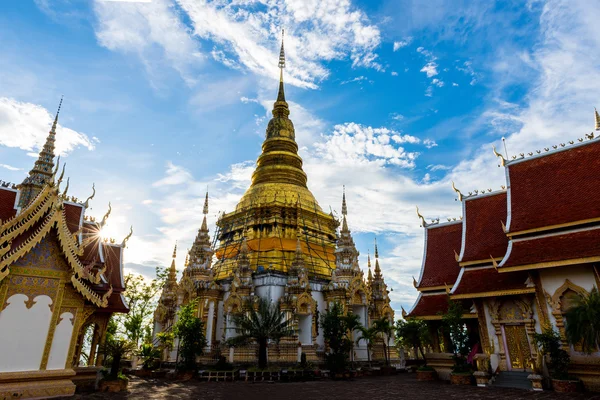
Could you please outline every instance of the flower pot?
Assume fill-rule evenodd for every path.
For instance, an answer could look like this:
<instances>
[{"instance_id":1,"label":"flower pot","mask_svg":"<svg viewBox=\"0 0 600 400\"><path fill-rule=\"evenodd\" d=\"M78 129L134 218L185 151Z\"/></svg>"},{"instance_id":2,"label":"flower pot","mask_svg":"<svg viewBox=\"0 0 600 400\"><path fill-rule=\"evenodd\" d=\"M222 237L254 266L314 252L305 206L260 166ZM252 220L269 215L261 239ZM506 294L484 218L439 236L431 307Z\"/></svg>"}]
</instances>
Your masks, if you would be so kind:
<instances>
[{"instance_id":1,"label":"flower pot","mask_svg":"<svg viewBox=\"0 0 600 400\"><path fill-rule=\"evenodd\" d=\"M531 381L532 385L532 390L535 391L543 391L543 387L542 384L543 378L541 375L537 374L530 374L527 378Z\"/></svg>"},{"instance_id":2,"label":"flower pot","mask_svg":"<svg viewBox=\"0 0 600 400\"><path fill-rule=\"evenodd\" d=\"M475 377L476 383L478 387L486 387L489 383L490 376L487 372L483 371L477 371L472 375Z\"/></svg>"},{"instance_id":3,"label":"flower pot","mask_svg":"<svg viewBox=\"0 0 600 400\"><path fill-rule=\"evenodd\" d=\"M417 370L416 375L417 373L417 380L420 381L431 381L436 380L437 376L437 374L435 370Z\"/></svg>"},{"instance_id":4,"label":"flower pot","mask_svg":"<svg viewBox=\"0 0 600 400\"><path fill-rule=\"evenodd\" d=\"M579 381L575 380L564 380L552 379L552 386L555 392L576 392L578 391Z\"/></svg>"},{"instance_id":5,"label":"flower pot","mask_svg":"<svg viewBox=\"0 0 600 400\"><path fill-rule=\"evenodd\" d=\"M454 385L471 385L472 375L470 374L459 374L451 373L450 376L450 383Z\"/></svg>"},{"instance_id":6,"label":"flower pot","mask_svg":"<svg viewBox=\"0 0 600 400\"><path fill-rule=\"evenodd\" d=\"M118 392L125 391L128 385L128 381L123 379L111 380L106 380L104 379L99 382L99 391L104 392Z\"/></svg>"}]
</instances>

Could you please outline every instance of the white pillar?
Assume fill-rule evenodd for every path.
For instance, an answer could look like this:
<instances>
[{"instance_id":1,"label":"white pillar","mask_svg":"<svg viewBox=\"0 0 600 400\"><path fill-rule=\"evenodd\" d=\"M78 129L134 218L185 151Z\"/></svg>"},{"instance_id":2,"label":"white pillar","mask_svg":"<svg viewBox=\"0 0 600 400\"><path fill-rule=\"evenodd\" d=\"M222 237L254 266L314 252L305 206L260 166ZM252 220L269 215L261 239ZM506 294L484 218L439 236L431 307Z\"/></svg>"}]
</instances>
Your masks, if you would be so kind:
<instances>
[{"instance_id":1,"label":"white pillar","mask_svg":"<svg viewBox=\"0 0 600 400\"><path fill-rule=\"evenodd\" d=\"M211 346L212 344L212 333L213 329L214 311L214 301L211 300L209 303L208 320L207 318L206 334L207 346Z\"/></svg>"},{"instance_id":2,"label":"white pillar","mask_svg":"<svg viewBox=\"0 0 600 400\"><path fill-rule=\"evenodd\" d=\"M233 363L234 361L234 348L232 345L229 349L229 363Z\"/></svg>"}]
</instances>

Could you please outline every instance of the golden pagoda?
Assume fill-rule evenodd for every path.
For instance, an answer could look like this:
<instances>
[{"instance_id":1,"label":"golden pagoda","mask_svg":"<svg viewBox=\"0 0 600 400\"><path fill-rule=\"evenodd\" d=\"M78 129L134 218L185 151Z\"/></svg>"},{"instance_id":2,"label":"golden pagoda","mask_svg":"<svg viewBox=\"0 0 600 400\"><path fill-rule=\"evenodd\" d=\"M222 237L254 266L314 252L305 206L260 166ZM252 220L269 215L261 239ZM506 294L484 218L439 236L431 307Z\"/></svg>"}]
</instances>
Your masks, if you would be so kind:
<instances>
[{"instance_id":1,"label":"golden pagoda","mask_svg":"<svg viewBox=\"0 0 600 400\"><path fill-rule=\"evenodd\" d=\"M251 185L243 196L233 212L223 214L217 223L219 246L216 252L215 279L223 279L231 276L233 271L242 241L246 238L251 268L255 271L263 269L287 273L295 258L297 237L299 231L302 251L306 259L305 265L311 276L328 278L335 267L335 249L339 222L332 215L324 212L307 186L307 176L302 167L302 160L298 153L298 146L295 140L295 132L293 123L289 118L290 111L284 95L283 71L285 64L283 40L279 58L280 78L278 93L266 131L266 137L262 147L262 153L258 158Z\"/></svg>"}]
</instances>

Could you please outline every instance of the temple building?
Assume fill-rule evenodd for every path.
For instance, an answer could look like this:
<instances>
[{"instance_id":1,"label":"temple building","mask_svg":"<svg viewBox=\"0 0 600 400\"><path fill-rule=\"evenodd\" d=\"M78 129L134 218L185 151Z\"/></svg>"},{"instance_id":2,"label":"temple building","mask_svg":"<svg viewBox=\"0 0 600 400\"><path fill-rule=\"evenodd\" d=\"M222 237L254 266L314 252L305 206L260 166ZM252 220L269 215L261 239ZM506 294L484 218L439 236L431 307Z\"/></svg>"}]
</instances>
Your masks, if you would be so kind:
<instances>
[{"instance_id":1,"label":"temple building","mask_svg":"<svg viewBox=\"0 0 600 400\"><path fill-rule=\"evenodd\" d=\"M367 326L374 320L386 316L393 321L393 312L376 250L375 255L375 275L366 280L358 264L358 254L347 221L347 207L345 193L342 197L342 222L335 218L333 214L324 212L307 186L307 174L303 171L294 127L284 93L283 70L285 66L284 46L282 41L279 61L280 78L278 91L262 147L262 152L257 161L251 184L233 211L220 215L213 244L209 235L206 217L208 210L208 193L205 200L203 221L188 256L181 280L177 283L175 260L155 314L155 333L171 330L179 306L198 299L198 315L203 319L209 348L207 352L218 352L228 338L236 335L231 316L245 311L249 305L259 297L277 303L293 322L298 334L269 349L269 361L296 361L299 344L309 360L318 360L324 349L324 340L319 327L319 316L335 302L341 303L346 311L359 315L361 322ZM235 348L234 361L248 361L256 359L255 348ZM356 351L357 359L367 359L366 345L362 341ZM174 361L176 353L175 348L170 356Z\"/></svg>"},{"instance_id":2,"label":"temple building","mask_svg":"<svg viewBox=\"0 0 600 400\"><path fill-rule=\"evenodd\" d=\"M122 295L125 288L122 276L122 257L127 238L121 243L103 239L100 232L108 217L108 213L99 223L84 214L96 191L84 201L68 195L69 181L63 184L64 165L59 175L59 160L55 165L54 145L59 113L57 113L44 146L27 178L19 186L1 182L0 191L0 398L47 398L73 395L76 381L86 374L88 365L93 382L103 357L97 350L104 340L109 317L116 312L129 312ZM84 335L88 332L90 339L89 347L83 350ZM80 364L81 351L86 351L86 366Z\"/></svg>"},{"instance_id":3,"label":"temple building","mask_svg":"<svg viewBox=\"0 0 600 400\"><path fill-rule=\"evenodd\" d=\"M456 221L427 223L419 213L425 232L425 253L419 281L414 284L420 295L411 310L403 315L407 318L417 318L427 321L434 336L430 358L447 351L447 339L438 321L447 309L449 299L461 302L465 311L464 318L473 345L478 342L483 353L489 355L493 371L531 371L539 357L532 335L548 326L553 326L563 339L563 347L571 353L570 374L578 376L588 389L598 390L600 386L600 352L587 355L567 342L565 332L565 314L573 303L574 295L588 293L600 284L600 176L600 140L593 132L577 140L508 159L494 151L506 173L506 184L501 191L483 190L463 194L452 185L462 205L462 220ZM596 111L596 132L600 131L600 117Z\"/></svg>"}]
</instances>

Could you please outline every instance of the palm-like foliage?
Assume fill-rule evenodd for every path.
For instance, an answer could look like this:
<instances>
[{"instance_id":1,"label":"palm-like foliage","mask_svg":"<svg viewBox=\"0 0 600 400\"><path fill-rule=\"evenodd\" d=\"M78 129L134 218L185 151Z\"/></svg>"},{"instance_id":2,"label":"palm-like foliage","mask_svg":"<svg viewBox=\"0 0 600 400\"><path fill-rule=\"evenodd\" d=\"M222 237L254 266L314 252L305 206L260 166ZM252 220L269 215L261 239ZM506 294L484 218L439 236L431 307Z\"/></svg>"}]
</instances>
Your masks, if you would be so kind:
<instances>
[{"instance_id":1,"label":"palm-like foliage","mask_svg":"<svg viewBox=\"0 0 600 400\"><path fill-rule=\"evenodd\" d=\"M112 339L110 340L106 340L102 350L111 360L111 369L107 379L113 380L117 380L120 369L120 363L122 359L126 354L131 352L135 350L135 343L132 342L126 339Z\"/></svg>"},{"instance_id":2,"label":"palm-like foliage","mask_svg":"<svg viewBox=\"0 0 600 400\"><path fill-rule=\"evenodd\" d=\"M258 344L259 348L258 360L260 369L267 367L267 347L269 339L277 342L284 337L291 336L295 334L291 321L287 319L285 313L281 312L276 304L271 303L264 299L259 298L256 309L250 304L247 313L237 315L232 318L235 325L235 330L238 335L229 341L233 344L243 344L254 341Z\"/></svg>"},{"instance_id":3,"label":"palm-like foliage","mask_svg":"<svg viewBox=\"0 0 600 400\"><path fill-rule=\"evenodd\" d=\"M406 347L412 347L415 351L416 356L418 360L419 351L426 363L426 361L422 347L430 343L430 337L428 327L424 321L416 319L411 319L407 321L398 320L396 326L397 340L400 345Z\"/></svg>"},{"instance_id":4,"label":"palm-like foliage","mask_svg":"<svg viewBox=\"0 0 600 400\"><path fill-rule=\"evenodd\" d=\"M367 353L369 364L371 361L371 354L373 346L379 334L379 332L373 327L368 328L364 327L359 328L360 333L360 337L357 339L356 343L358 344L362 341L366 342L367 348Z\"/></svg>"},{"instance_id":5,"label":"palm-like foliage","mask_svg":"<svg viewBox=\"0 0 600 400\"><path fill-rule=\"evenodd\" d=\"M351 348L350 352L351 356L351 362L354 363L354 346L353 335L355 331L359 331L363 327L360 321L360 316L356 314L350 313L343 317L343 320L347 328L347 332L346 335L348 339L351 344Z\"/></svg>"},{"instance_id":6,"label":"palm-like foliage","mask_svg":"<svg viewBox=\"0 0 600 400\"><path fill-rule=\"evenodd\" d=\"M381 335L382 339L384 355L386 364L386 366L389 366L390 358L389 352L389 348L388 344L393 335L395 329L393 324L387 317L383 317L372 322L372 327L377 333Z\"/></svg>"},{"instance_id":7,"label":"palm-like foliage","mask_svg":"<svg viewBox=\"0 0 600 400\"><path fill-rule=\"evenodd\" d=\"M595 286L588 295L579 295L574 305L566 314L567 325L566 330L567 338L572 344L581 343L582 347L585 352L590 353L597 350L600 343L600 292Z\"/></svg>"}]
</instances>

